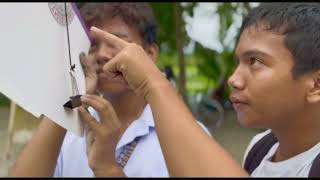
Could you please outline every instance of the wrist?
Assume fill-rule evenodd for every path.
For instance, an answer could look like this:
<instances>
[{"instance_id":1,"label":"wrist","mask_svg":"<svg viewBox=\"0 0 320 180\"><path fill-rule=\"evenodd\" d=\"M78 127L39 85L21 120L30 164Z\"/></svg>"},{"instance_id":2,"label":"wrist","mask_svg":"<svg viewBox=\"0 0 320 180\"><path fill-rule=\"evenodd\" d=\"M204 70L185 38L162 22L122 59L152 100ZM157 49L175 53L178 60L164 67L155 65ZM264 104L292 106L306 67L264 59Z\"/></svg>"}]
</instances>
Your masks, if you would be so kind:
<instances>
[{"instance_id":1,"label":"wrist","mask_svg":"<svg viewBox=\"0 0 320 180\"><path fill-rule=\"evenodd\" d=\"M174 89L173 88L171 84L165 77L162 77L158 79L160 80L153 80L148 83L147 92L146 90L145 97L146 101L149 102L153 99L153 97L164 91L170 90Z\"/></svg>"}]
</instances>

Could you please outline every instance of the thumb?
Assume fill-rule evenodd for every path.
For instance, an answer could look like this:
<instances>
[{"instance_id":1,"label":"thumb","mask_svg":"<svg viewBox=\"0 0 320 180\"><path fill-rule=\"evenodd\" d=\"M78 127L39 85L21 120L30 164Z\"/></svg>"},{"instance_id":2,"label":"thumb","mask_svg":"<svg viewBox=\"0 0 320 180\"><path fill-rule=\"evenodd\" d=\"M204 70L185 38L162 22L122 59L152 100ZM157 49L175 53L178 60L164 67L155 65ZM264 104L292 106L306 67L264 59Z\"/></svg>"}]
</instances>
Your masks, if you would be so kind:
<instances>
[{"instance_id":1,"label":"thumb","mask_svg":"<svg viewBox=\"0 0 320 180\"><path fill-rule=\"evenodd\" d=\"M83 51L79 56L81 64L82 67L86 76L90 74L91 73L95 73L95 63L92 58L90 58L87 56L86 55Z\"/></svg>"}]
</instances>

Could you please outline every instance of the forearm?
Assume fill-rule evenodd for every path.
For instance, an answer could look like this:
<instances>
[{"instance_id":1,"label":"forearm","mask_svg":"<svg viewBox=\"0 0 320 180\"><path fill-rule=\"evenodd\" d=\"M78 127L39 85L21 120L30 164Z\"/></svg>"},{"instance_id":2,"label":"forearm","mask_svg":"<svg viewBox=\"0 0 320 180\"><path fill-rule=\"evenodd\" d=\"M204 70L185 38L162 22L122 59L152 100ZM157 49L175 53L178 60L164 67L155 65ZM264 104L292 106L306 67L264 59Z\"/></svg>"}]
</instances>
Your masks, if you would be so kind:
<instances>
[{"instance_id":1,"label":"forearm","mask_svg":"<svg viewBox=\"0 0 320 180\"><path fill-rule=\"evenodd\" d=\"M227 176L247 176L247 174L237 162L213 139L208 136L197 124L194 118L174 89L169 84L169 82L159 81L152 87L150 87L150 92L146 97L148 102L149 102L154 116L156 128L162 150L170 175L179 177L184 176L204 176L208 177Z\"/></svg>"},{"instance_id":2,"label":"forearm","mask_svg":"<svg viewBox=\"0 0 320 180\"><path fill-rule=\"evenodd\" d=\"M62 144L66 133L66 130L45 117L41 122L37 130L30 141L29 141L12 168L9 173L9 176L30 176L34 177L39 176L44 177L53 176L57 160L60 150Z\"/></svg>"}]
</instances>

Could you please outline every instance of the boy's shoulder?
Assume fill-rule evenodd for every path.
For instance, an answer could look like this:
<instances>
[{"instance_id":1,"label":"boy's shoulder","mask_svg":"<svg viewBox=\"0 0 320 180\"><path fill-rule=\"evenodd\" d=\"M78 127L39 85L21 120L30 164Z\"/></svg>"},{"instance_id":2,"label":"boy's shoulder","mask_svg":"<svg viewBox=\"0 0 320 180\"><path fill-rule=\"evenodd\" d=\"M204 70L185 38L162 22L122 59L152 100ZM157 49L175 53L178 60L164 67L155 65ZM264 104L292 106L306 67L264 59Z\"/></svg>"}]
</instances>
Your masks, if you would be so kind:
<instances>
[{"instance_id":1,"label":"boy's shoulder","mask_svg":"<svg viewBox=\"0 0 320 180\"><path fill-rule=\"evenodd\" d=\"M320 177L320 143L318 143L311 148L293 157L285 161L287 163L281 162L281 169L279 165L267 163L264 164L263 168L261 168L258 174L263 176L271 172L280 176L286 176L291 175L289 176L306 177ZM274 153L275 149L270 151L273 146L278 142L275 136L272 134L270 129L265 131L254 136L250 142L246 150L243 160L242 165L248 172L250 175L258 167L265 157L271 157L270 155ZM271 152L268 156L268 152ZM302 165L301 162L305 162ZM262 171L261 169L267 169ZM271 166L277 167L275 168Z\"/></svg>"},{"instance_id":2,"label":"boy's shoulder","mask_svg":"<svg viewBox=\"0 0 320 180\"><path fill-rule=\"evenodd\" d=\"M249 152L255 144L265 136L271 132L271 129L267 129L269 130L265 130L264 132L256 134L251 140L249 144L246 149L243 159L242 164L244 166L245 159L246 159Z\"/></svg>"}]
</instances>

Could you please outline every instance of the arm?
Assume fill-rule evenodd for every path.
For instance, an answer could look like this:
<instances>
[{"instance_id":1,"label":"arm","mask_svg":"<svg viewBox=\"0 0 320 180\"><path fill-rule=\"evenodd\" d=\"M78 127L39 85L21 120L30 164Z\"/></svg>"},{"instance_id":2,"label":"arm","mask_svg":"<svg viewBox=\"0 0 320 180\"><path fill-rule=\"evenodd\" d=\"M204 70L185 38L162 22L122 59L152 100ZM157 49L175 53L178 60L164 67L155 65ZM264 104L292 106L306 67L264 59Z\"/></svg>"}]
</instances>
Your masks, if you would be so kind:
<instances>
[{"instance_id":1,"label":"arm","mask_svg":"<svg viewBox=\"0 0 320 180\"><path fill-rule=\"evenodd\" d=\"M40 176L44 177L53 176L59 154L66 132L66 130L52 121L46 117L44 117L39 126L37 130L31 139L23 150L12 168L10 169L9 176ZM84 70L86 85L86 92L90 94L94 94L97 84L97 77L95 69L95 61L88 56L88 58L84 53L80 53L80 59L81 63Z\"/></svg>"},{"instance_id":2,"label":"arm","mask_svg":"<svg viewBox=\"0 0 320 180\"><path fill-rule=\"evenodd\" d=\"M44 117L37 130L30 141L28 142L26 146L21 153L21 154L9 172L9 176L26 176L31 177L40 176L45 177L49 176L53 176L57 160L64 137L66 133L66 130L47 118Z\"/></svg>"},{"instance_id":3,"label":"arm","mask_svg":"<svg viewBox=\"0 0 320 180\"><path fill-rule=\"evenodd\" d=\"M248 175L236 161L213 139L206 135L196 123L195 119L186 106L169 83L161 74L161 73L154 63L150 60L141 47L133 44L125 42L113 35L93 27L91 31L94 38L102 39L118 48L118 54L103 67L104 72L112 78L128 84L136 93L144 96L150 105L155 119L156 128L161 146L169 172L171 176L246 176Z\"/></svg>"},{"instance_id":4,"label":"arm","mask_svg":"<svg viewBox=\"0 0 320 180\"><path fill-rule=\"evenodd\" d=\"M150 104L155 120L156 128L163 153L171 176L222 176L247 176L247 174L237 162L232 158L230 154L223 149L215 140L206 135L204 131L198 125L191 113L172 88L167 81L153 81L150 85L149 92L147 96L147 100Z\"/></svg>"}]
</instances>

